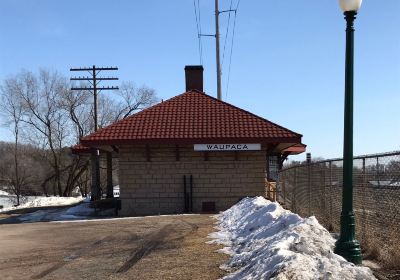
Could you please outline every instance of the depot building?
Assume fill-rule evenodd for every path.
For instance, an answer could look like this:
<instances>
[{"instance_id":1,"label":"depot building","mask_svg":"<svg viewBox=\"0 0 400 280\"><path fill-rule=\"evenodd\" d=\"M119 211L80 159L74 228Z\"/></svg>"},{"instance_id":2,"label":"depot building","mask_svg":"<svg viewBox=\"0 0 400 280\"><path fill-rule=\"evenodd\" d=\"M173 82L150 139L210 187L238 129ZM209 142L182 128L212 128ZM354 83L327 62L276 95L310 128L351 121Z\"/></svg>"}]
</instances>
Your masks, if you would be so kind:
<instances>
[{"instance_id":1,"label":"depot building","mask_svg":"<svg viewBox=\"0 0 400 280\"><path fill-rule=\"evenodd\" d=\"M306 146L301 143L302 135L256 115L210 96L203 92L203 66L185 66L186 92L169 99L115 123L81 139L80 147L84 146L107 154L109 168L112 158L118 158L118 174L120 190L121 215L145 215L193 212L197 213L224 210L230 207L243 197L265 195L265 182L275 179L284 159L289 155L303 152Z\"/></svg>"}]
</instances>

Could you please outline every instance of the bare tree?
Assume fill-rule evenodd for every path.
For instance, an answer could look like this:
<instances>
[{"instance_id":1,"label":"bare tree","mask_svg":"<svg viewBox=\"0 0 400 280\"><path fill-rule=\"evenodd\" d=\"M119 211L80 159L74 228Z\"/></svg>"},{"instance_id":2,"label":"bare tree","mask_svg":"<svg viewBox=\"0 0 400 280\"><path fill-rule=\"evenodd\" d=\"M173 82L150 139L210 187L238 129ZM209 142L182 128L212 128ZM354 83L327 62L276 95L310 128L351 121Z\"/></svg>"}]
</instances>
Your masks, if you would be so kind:
<instances>
[{"instance_id":1,"label":"bare tree","mask_svg":"<svg viewBox=\"0 0 400 280\"><path fill-rule=\"evenodd\" d=\"M16 170L15 166L15 143L9 142L0 142L0 154L1 158L0 165L0 171L2 182L0 182L7 186L10 193L16 195L12 197L12 199L16 205L20 204L26 195L36 195L39 191L40 182L43 174L43 170L46 168L41 161L37 160L34 155L36 149L32 146L18 142L18 158L17 156L18 167Z\"/></svg>"},{"instance_id":2,"label":"bare tree","mask_svg":"<svg viewBox=\"0 0 400 280\"><path fill-rule=\"evenodd\" d=\"M24 113L24 111L18 94L15 94L15 92L19 92L23 90L23 85L16 79L9 79L0 87L1 97L0 108L2 112L5 117L7 123L11 125L10 127L13 133L14 137L14 145L13 150L14 156L14 160L12 176L10 176L12 190L16 196L17 200L17 205L20 205L21 190L26 180L25 171L20 172L19 157L19 141L21 121Z\"/></svg>"},{"instance_id":3,"label":"bare tree","mask_svg":"<svg viewBox=\"0 0 400 280\"><path fill-rule=\"evenodd\" d=\"M74 136L74 141L79 143L79 139L93 131L94 125L92 99L91 93L87 91L65 91L62 97L62 106L69 116L70 120L72 124Z\"/></svg>"},{"instance_id":4,"label":"bare tree","mask_svg":"<svg viewBox=\"0 0 400 280\"><path fill-rule=\"evenodd\" d=\"M50 157L48 158L54 172L54 180L59 195L62 195L61 173L62 165L60 161L62 147L68 136L68 120L63 110L60 109L61 99L60 94L68 89L65 79L56 72L52 72L44 70L40 70L37 78L32 72L22 72L19 77L27 90L23 90L18 92L25 111L25 116L20 120L28 125L27 128L36 139L31 138L30 140L43 139L44 149L48 149Z\"/></svg>"},{"instance_id":5,"label":"bare tree","mask_svg":"<svg viewBox=\"0 0 400 280\"><path fill-rule=\"evenodd\" d=\"M87 185L88 171L88 158L71 156L69 147L78 142L80 138L92 132L94 127L92 96L90 92L84 91L72 92L66 79L57 72L45 70L40 70L37 74L27 71L23 71L13 77L6 79L2 87L2 104L7 107L6 113L8 117L8 121L13 124L15 139L15 165L15 177L21 177L21 157L18 144L20 138L36 147L40 148L40 152L35 152L31 155L41 162L47 172L41 175L41 181L40 185L43 191L47 196L49 184L53 185L53 195L70 196L73 189L81 184ZM157 102L155 91L146 87L136 88L133 83L123 83L119 91L112 95L100 94L99 103L99 125L103 127L128 116L152 105ZM17 179L16 184L17 192L20 193L22 179Z\"/></svg>"},{"instance_id":6,"label":"bare tree","mask_svg":"<svg viewBox=\"0 0 400 280\"><path fill-rule=\"evenodd\" d=\"M120 86L120 90L116 92L121 101L118 103L117 110L114 120L115 121L126 118L132 114L149 107L153 105L159 101L154 90L145 86L138 88L131 82L125 82Z\"/></svg>"}]
</instances>

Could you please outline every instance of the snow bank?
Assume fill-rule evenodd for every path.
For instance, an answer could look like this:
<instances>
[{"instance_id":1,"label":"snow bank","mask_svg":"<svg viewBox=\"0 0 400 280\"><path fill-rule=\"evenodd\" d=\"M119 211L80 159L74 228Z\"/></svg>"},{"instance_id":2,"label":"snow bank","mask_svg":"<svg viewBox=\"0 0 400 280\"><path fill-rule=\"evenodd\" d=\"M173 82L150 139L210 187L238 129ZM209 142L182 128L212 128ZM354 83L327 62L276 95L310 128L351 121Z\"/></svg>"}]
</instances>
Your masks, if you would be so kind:
<instances>
[{"instance_id":1,"label":"snow bank","mask_svg":"<svg viewBox=\"0 0 400 280\"><path fill-rule=\"evenodd\" d=\"M325 279L354 279L358 280L375 279L369 268L352 265L340 256L333 253L334 244L335 240L325 228L319 224L315 217L303 218L284 209L277 203L271 202L261 197L245 198L229 209L216 216L218 223L219 232L211 233L209 237L213 239L210 243L217 243L227 245L220 251L231 255L231 259L222 268L233 272L222 279L269 279L286 280Z\"/></svg>"},{"instance_id":2,"label":"snow bank","mask_svg":"<svg viewBox=\"0 0 400 280\"><path fill-rule=\"evenodd\" d=\"M57 197L51 196L53 197L27 197L29 198L27 202L16 207L9 207L1 209L0 208L0 212L2 212L19 209L36 207L57 206L61 206L75 204L80 202L85 198L79 197Z\"/></svg>"}]
</instances>

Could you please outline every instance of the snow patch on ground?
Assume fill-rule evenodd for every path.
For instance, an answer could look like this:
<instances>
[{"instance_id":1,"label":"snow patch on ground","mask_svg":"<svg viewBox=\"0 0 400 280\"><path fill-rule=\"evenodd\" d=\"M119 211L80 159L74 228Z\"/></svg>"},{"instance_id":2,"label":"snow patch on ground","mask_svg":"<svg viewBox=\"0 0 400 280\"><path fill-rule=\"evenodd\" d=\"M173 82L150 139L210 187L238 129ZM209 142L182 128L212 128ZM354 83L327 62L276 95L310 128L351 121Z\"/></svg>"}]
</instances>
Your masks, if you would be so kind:
<instances>
[{"instance_id":1,"label":"snow patch on ground","mask_svg":"<svg viewBox=\"0 0 400 280\"><path fill-rule=\"evenodd\" d=\"M53 209L39 210L34 212L21 215L15 218L21 222L28 222L51 221L64 221L85 219L89 218L95 215L95 209L90 207L90 200L86 199L81 203L75 206L64 209Z\"/></svg>"},{"instance_id":2,"label":"snow patch on ground","mask_svg":"<svg viewBox=\"0 0 400 280\"><path fill-rule=\"evenodd\" d=\"M38 207L55 206L62 206L74 204L78 203L84 200L84 198L80 197L58 197L54 196L48 197L42 197L36 196L38 197L24 197L27 198L27 202L24 203L16 207L14 206L6 207L2 209L0 209L0 213L1 212L26 208ZM12 197L9 198L12 199Z\"/></svg>"},{"instance_id":3,"label":"snow patch on ground","mask_svg":"<svg viewBox=\"0 0 400 280\"><path fill-rule=\"evenodd\" d=\"M229 209L216 216L218 223L218 232L211 233L209 237L213 239L210 243L222 244L226 246L221 252L228 254L232 257L222 268L233 272L222 279L274 279L278 280L335 279L354 279L358 280L371 279L376 279L369 268L352 265L340 256L333 253L335 240L327 230L313 217L303 219L296 214L284 209L277 203L271 202L261 197L245 198Z\"/></svg>"},{"instance_id":4,"label":"snow patch on ground","mask_svg":"<svg viewBox=\"0 0 400 280\"><path fill-rule=\"evenodd\" d=\"M0 196L9 196L10 194L8 192L1 190L0 191Z\"/></svg>"},{"instance_id":5,"label":"snow patch on ground","mask_svg":"<svg viewBox=\"0 0 400 280\"><path fill-rule=\"evenodd\" d=\"M94 219L90 218L92 219L68 220L60 220L50 221L53 223L74 223L93 222L99 222L99 221L103 222L123 220L128 220L147 219L151 218L168 217L172 217L191 216L196 216L201 214L167 214L165 215L160 215L144 216L124 217L106 218Z\"/></svg>"},{"instance_id":6,"label":"snow patch on ground","mask_svg":"<svg viewBox=\"0 0 400 280\"><path fill-rule=\"evenodd\" d=\"M119 217L111 218L114 213L115 209L110 209L104 210L100 213L95 210L96 209L90 207L90 198L86 198L82 203L68 208L62 209L53 209L39 210L31 213L23 214L14 218L17 220L24 223L37 222L44 222L42 221L51 222L61 223L72 222L95 222L102 221L102 222L118 220L141 219L145 218L168 217L183 216L187 216L200 215L198 214L182 214L145 216L137 217Z\"/></svg>"}]
</instances>

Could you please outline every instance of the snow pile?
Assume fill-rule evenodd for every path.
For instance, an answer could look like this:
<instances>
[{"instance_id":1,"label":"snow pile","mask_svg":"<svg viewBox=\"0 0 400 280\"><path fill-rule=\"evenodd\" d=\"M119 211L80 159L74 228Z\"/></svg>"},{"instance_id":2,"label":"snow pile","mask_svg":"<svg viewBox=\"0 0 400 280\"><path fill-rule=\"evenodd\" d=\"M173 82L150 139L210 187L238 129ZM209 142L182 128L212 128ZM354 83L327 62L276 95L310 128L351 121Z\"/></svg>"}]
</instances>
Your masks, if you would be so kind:
<instances>
[{"instance_id":1,"label":"snow pile","mask_svg":"<svg viewBox=\"0 0 400 280\"><path fill-rule=\"evenodd\" d=\"M298 215L284 209L277 203L271 202L261 197L245 198L228 210L217 215L219 231L209 235L213 242L226 245L221 251L231 255L231 259L222 268L233 272L222 279L302 279L375 279L370 269L353 265L340 256L333 253L334 244L335 240L325 228L319 224L315 217L303 219Z\"/></svg>"},{"instance_id":2,"label":"snow pile","mask_svg":"<svg viewBox=\"0 0 400 280\"><path fill-rule=\"evenodd\" d=\"M32 197L34 198L28 200L27 202L16 207L9 207L1 209L0 208L0 212L2 212L19 209L28 208L38 207L57 206L62 206L74 204L81 202L84 198L80 197L58 197L52 196L50 197Z\"/></svg>"}]
</instances>

